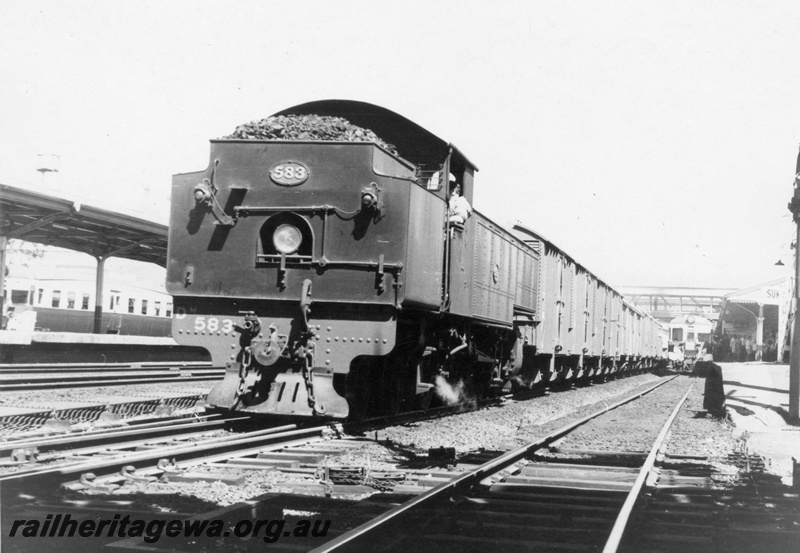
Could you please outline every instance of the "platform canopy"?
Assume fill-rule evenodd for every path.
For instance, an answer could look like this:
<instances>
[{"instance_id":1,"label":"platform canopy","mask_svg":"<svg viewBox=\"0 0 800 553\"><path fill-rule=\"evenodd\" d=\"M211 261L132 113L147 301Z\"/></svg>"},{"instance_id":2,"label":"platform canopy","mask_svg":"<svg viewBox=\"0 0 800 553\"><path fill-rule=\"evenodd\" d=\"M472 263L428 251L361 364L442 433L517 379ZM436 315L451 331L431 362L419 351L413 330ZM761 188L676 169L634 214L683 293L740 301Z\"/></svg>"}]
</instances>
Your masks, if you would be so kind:
<instances>
[{"instance_id":1,"label":"platform canopy","mask_svg":"<svg viewBox=\"0 0 800 553\"><path fill-rule=\"evenodd\" d=\"M4 297L7 243L12 238L84 253L97 259L94 328L93 333L101 333L104 264L107 258L116 257L166 266L168 225L162 224L121 213L81 204L75 201L14 186L0 183L0 307L5 315Z\"/></svg>"},{"instance_id":2,"label":"platform canopy","mask_svg":"<svg viewBox=\"0 0 800 553\"><path fill-rule=\"evenodd\" d=\"M786 343L788 318L791 311L792 283L791 278L780 278L725 295L718 328L724 330L728 335L751 336L755 338L760 351L762 345L769 339L778 344L780 349ZM779 360L782 350L778 350Z\"/></svg>"},{"instance_id":3,"label":"platform canopy","mask_svg":"<svg viewBox=\"0 0 800 553\"><path fill-rule=\"evenodd\" d=\"M5 184L0 184L0 237L7 239L18 239L85 253L96 258L117 257L153 263L165 267L167 247L167 225L116 212L85 205L69 200Z\"/></svg>"}]
</instances>

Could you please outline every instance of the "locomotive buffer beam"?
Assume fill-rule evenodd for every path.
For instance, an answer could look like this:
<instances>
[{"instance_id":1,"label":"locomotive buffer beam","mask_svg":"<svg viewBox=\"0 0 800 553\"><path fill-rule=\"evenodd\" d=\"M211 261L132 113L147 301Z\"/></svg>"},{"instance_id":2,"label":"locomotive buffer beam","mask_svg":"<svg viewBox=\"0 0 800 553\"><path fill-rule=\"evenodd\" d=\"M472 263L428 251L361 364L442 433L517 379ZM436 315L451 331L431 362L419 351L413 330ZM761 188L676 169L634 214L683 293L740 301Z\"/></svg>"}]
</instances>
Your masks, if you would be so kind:
<instances>
[{"instance_id":1,"label":"locomotive buffer beam","mask_svg":"<svg viewBox=\"0 0 800 553\"><path fill-rule=\"evenodd\" d=\"M284 372L277 374L271 385L268 397L264 405L263 412L268 414L306 416L315 415L338 419L345 418L349 415L349 406L346 400L333 389L333 370L325 367L313 367L306 376L300 372ZM307 384L307 379L311 384L310 388L313 392L313 402L311 398Z\"/></svg>"}]
</instances>

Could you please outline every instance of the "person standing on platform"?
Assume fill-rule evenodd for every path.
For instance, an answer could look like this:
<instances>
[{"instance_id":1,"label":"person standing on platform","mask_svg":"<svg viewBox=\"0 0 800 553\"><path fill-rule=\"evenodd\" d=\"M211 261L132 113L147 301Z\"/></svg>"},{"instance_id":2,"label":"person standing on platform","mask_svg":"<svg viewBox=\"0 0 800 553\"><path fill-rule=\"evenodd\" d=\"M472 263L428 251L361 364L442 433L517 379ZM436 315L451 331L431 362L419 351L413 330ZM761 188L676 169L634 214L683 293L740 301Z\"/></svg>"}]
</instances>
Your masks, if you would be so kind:
<instances>
[{"instance_id":1,"label":"person standing on platform","mask_svg":"<svg viewBox=\"0 0 800 553\"><path fill-rule=\"evenodd\" d=\"M719 351L716 357L718 361L726 361L728 360L730 344L730 338L724 330L718 341L718 347Z\"/></svg>"}]
</instances>

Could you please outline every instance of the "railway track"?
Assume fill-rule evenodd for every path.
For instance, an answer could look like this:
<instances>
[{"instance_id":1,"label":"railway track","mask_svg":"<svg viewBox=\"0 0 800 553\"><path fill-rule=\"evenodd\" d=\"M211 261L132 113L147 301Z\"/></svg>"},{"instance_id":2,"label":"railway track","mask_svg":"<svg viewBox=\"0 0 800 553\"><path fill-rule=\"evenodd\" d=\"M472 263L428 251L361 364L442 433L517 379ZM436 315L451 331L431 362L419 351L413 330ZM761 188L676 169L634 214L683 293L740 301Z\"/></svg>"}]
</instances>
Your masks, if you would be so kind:
<instances>
[{"instance_id":1,"label":"railway track","mask_svg":"<svg viewBox=\"0 0 800 553\"><path fill-rule=\"evenodd\" d=\"M342 437L341 425L305 427L285 426L227 436L195 437L166 444L157 437L139 445L129 434L126 448L116 439L110 451L99 446L78 463L16 477L9 475L2 484L6 488L26 490L29 482L48 482L99 497L80 501L88 511L116 497L133 498L142 493L174 493L193 482L224 482L232 490L246 486L245 478L295 477L276 493L211 512L182 515L188 520L226 519L233 528L239 521L274 517L293 520L286 512L309 513L335 522L325 539L281 541L270 546L277 549L330 551L369 550L473 551L498 550L598 551L673 551L712 550L720 543L734 542L725 532L739 532L739 539L775 544L774 551L794 551L785 545L798 537L792 526L800 524L796 511L797 495L759 483L760 501L782 508L783 528L761 512L754 521L745 490L714 489L715 473L698 458L663 454L670 421L666 423L650 451L604 451L570 447L570 438L575 429L590 427L593 420L650 392L655 386L598 411L512 452L476 452L451 463L434 460L435 455L449 456L448 451L429 452L429 465L387 469L352 460L355 451L371 445L393 447L379 439L382 420L365 421L346 430L365 435L361 438ZM262 540L234 541L243 552L263 546ZM140 547L141 539L112 540L115 547ZM191 549L193 543L174 540L168 546ZM745 454L735 462L754 462ZM403 419L413 424L414 418L408 413Z\"/></svg>"},{"instance_id":2,"label":"railway track","mask_svg":"<svg viewBox=\"0 0 800 553\"><path fill-rule=\"evenodd\" d=\"M665 454L670 428L690 392L689 388L669 415L649 452L567 449L560 444L576 429L637 398L629 398L591 414L536 441L507 453L485 453L485 460L459 475L441 473L436 487L418 488L416 496L312 549L316 553L336 551L449 551L470 552L502 549L506 551L672 551L679 552L705 550L760 551L765 543L770 551L794 551L800 540L800 516L797 511L799 496L772 482L733 491L714 487L717 475L702 459L687 455L670 457ZM395 488L395 492L415 493L412 487ZM745 454L735 462L753 462ZM764 512L764 506L773 506L775 512Z\"/></svg>"},{"instance_id":3,"label":"railway track","mask_svg":"<svg viewBox=\"0 0 800 553\"><path fill-rule=\"evenodd\" d=\"M8 364L0 365L0 392L6 392L104 386L159 383L190 382L206 380L216 380L224 376L224 368L212 367L210 363L202 362L183 362L181 363L138 363L116 364L52 364L46 365L32 364L28 365Z\"/></svg>"},{"instance_id":4,"label":"railway track","mask_svg":"<svg viewBox=\"0 0 800 553\"><path fill-rule=\"evenodd\" d=\"M120 428L104 429L59 437L33 437L0 443L0 466L16 469L0 475L0 482L28 480L35 478L93 474L91 486L85 477L81 479L85 488L113 485L134 477L146 477L184 470L189 467L201 464L227 463L228 468L243 469L293 467L311 459L302 452L291 448L340 436L343 431L341 424L290 424L243 431L254 422L250 417L213 414L191 418L177 417L161 421L145 422ZM382 417L349 424L350 428L366 429L385 424L397 424L421 418L432 418L454 413L459 407L442 407L421 412L404 413L393 417ZM337 440L340 445L352 445L355 441ZM264 453L277 450L287 450L277 455ZM95 471L103 471L104 477L97 479ZM346 453L340 446L332 453ZM134 476L131 470L137 468L142 469ZM165 469L164 460L171 462L169 468Z\"/></svg>"},{"instance_id":5,"label":"railway track","mask_svg":"<svg viewBox=\"0 0 800 553\"><path fill-rule=\"evenodd\" d=\"M558 548L595 550L600 536L609 532L609 516L617 512L624 528L631 506L638 495L672 421L680 406L676 407L646 461L638 471L614 465L583 465L539 466L529 459L537 451L563 438L576 428L669 382L662 381L642 392L599 410L541 439L495 457L462 474L452 476L437 486L317 548L316 552L341 551L359 551L377 544L388 544L388 550L438 551L457 548L461 551L482 550L499 546L505 549ZM571 523L576 519L585 519L578 533ZM542 490L548 490L543 498Z\"/></svg>"}]
</instances>

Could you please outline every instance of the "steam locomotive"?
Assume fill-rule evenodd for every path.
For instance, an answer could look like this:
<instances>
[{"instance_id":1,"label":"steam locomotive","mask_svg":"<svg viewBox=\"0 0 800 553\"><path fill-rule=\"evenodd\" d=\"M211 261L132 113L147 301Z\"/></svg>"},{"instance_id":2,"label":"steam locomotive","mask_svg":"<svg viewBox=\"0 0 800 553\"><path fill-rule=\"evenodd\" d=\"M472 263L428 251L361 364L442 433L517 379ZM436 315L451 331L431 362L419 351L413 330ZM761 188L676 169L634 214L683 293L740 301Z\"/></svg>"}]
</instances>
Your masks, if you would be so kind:
<instances>
[{"instance_id":1,"label":"steam locomotive","mask_svg":"<svg viewBox=\"0 0 800 553\"><path fill-rule=\"evenodd\" d=\"M447 182L454 176L471 205L477 169L459 149L396 113L372 104L340 100L325 100L294 106L275 116L332 116L372 131L392 146L369 141L315 140L303 135L290 140L212 139L209 168L173 177L166 290L174 297L173 337L181 344L207 348L215 364L226 365L226 377L210 391L207 402L214 407L252 413L300 417L355 418L431 405L438 385L458 385L477 398L506 389L540 387L598 378L653 367L662 354L656 321L624 302L624 298L544 237L519 224L509 231L476 210L464 223L449 217Z\"/></svg>"}]
</instances>

